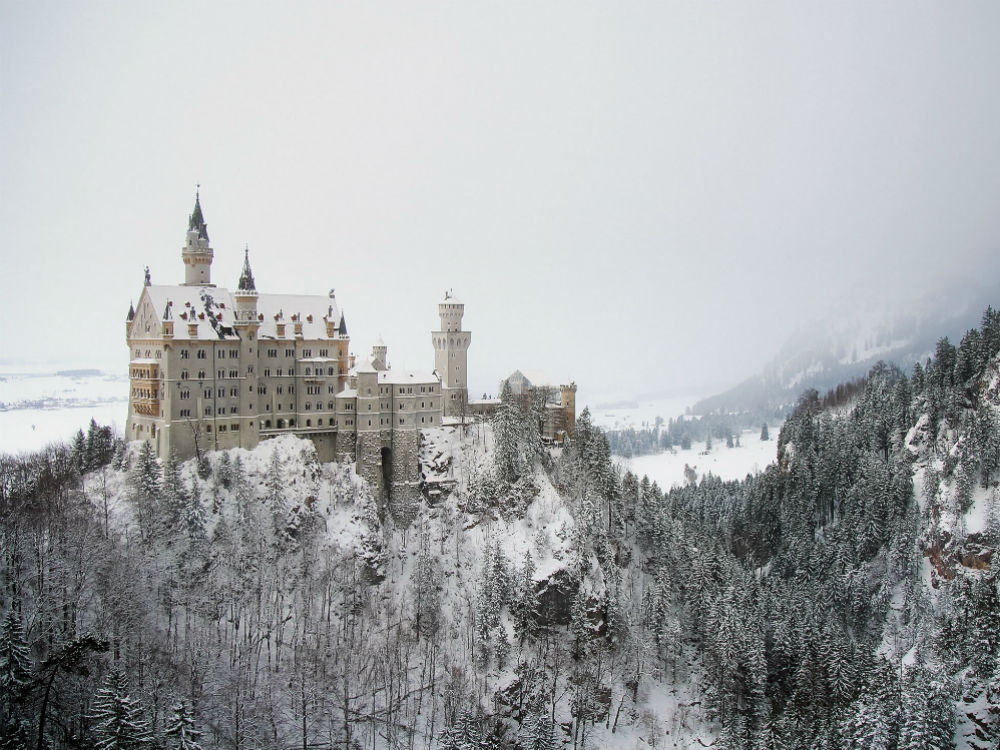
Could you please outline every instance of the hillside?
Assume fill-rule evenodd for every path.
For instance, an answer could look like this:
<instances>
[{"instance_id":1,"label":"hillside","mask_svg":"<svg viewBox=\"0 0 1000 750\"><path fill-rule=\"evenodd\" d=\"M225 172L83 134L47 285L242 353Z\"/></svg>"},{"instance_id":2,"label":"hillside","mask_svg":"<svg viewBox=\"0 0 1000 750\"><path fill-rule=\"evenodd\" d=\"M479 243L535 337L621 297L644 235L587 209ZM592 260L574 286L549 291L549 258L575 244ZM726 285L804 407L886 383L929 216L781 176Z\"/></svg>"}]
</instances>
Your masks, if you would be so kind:
<instances>
[{"instance_id":1,"label":"hillside","mask_svg":"<svg viewBox=\"0 0 1000 750\"><path fill-rule=\"evenodd\" d=\"M491 425L427 431L421 451L422 473L438 490L406 508L381 509L349 465L319 464L310 443L288 436L245 451L211 453L206 463L160 464L141 445L114 446L100 430L70 445L0 461L2 524L0 691L5 746L99 747L620 748L713 746L719 748L995 748L1000 737L1000 557L1000 317L990 310L957 347L940 343L930 364L907 373L878 363L850 402L826 409L814 390L802 395L775 442L775 463L741 482L707 477L665 493L652 481L615 470L605 436L583 412L573 444L556 450L540 443L537 416L505 401Z\"/></svg>"},{"instance_id":2,"label":"hillside","mask_svg":"<svg viewBox=\"0 0 1000 750\"><path fill-rule=\"evenodd\" d=\"M819 320L806 323L783 344L771 360L757 373L724 392L701 400L692 407L694 414L749 412L760 418L772 418L789 410L804 389L813 388L822 392L864 376L879 361L892 362L906 370L932 356L938 339L948 337L955 341L978 324L981 311L997 298L1000 289L989 285L977 286L966 282L957 288L918 295L912 291L904 303L873 296L865 306L846 303Z\"/></svg>"}]
</instances>

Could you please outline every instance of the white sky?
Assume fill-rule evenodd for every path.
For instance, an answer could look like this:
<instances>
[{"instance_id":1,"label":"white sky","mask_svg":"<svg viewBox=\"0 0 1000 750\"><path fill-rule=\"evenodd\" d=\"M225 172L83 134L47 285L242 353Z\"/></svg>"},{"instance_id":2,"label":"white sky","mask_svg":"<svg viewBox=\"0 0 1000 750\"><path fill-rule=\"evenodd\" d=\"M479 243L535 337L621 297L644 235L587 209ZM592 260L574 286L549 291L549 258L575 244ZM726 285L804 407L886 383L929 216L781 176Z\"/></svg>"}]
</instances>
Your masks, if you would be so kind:
<instances>
[{"instance_id":1,"label":"white sky","mask_svg":"<svg viewBox=\"0 0 1000 750\"><path fill-rule=\"evenodd\" d=\"M466 303L472 392L488 390L515 367L538 367L598 390L646 390L735 383L769 358L796 324L851 294L886 296L942 277L996 281L1000 225L1000 2L615 2L31 3L1 0L0 13L0 360L49 360L125 368L124 317L148 263L155 283L181 283L180 249L198 182L215 255L213 281L233 287L247 242L259 291L324 294L334 286L359 355L382 333L394 364L426 369L433 365L429 334L443 290L451 286Z\"/></svg>"}]
</instances>

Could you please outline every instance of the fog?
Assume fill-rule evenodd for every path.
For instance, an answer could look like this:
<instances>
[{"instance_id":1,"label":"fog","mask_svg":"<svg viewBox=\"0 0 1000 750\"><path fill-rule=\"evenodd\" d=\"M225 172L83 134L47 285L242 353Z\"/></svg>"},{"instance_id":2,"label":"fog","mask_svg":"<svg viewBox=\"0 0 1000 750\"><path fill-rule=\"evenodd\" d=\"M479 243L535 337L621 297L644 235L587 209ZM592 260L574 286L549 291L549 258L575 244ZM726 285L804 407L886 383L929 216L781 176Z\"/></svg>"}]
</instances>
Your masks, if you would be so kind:
<instances>
[{"instance_id":1,"label":"fog","mask_svg":"<svg viewBox=\"0 0 1000 750\"><path fill-rule=\"evenodd\" d=\"M0 3L0 359L81 363L125 369L124 317L149 265L154 283L182 282L180 251L198 183L214 252L213 282L235 287L246 244L260 292L335 293L346 314L354 352L363 356L380 333L395 366L430 369L437 303L449 287L466 303L471 391L478 396L515 368L541 368L592 393L623 394L688 389L706 394L741 380L763 364L801 323L854 303L914 299L914 289L997 281L1000 243L1000 3L878 3L361 3L166 3Z\"/></svg>"}]
</instances>

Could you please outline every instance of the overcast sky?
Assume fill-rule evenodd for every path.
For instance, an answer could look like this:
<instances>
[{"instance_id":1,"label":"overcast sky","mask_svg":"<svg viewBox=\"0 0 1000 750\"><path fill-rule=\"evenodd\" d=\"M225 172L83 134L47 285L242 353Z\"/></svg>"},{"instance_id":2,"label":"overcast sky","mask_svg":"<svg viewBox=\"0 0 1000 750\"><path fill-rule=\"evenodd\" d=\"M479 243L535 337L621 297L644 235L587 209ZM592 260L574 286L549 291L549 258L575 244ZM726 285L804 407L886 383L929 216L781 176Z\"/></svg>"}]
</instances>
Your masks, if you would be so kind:
<instances>
[{"instance_id":1,"label":"overcast sky","mask_svg":"<svg viewBox=\"0 0 1000 750\"><path fill-rule=\"evenodd\" d=\"M1000 2L650 2L408 2L296 3L0 3L0 359L71 362L127 370L123 318L149 264L154 283L182 282L181 247L198 182L214 251L213 281L235 287L247 243L259 291L325 294L335 286L358 355L381 333L394 365L430 369L437 303L449 286L466 303L471 387L477 394L517 367L538 367L596 393L718 388L743 379L768 359L797 324L851 295L888 296L949 277L997 281L1000 255Z\"/></svg>"}]
</instances>

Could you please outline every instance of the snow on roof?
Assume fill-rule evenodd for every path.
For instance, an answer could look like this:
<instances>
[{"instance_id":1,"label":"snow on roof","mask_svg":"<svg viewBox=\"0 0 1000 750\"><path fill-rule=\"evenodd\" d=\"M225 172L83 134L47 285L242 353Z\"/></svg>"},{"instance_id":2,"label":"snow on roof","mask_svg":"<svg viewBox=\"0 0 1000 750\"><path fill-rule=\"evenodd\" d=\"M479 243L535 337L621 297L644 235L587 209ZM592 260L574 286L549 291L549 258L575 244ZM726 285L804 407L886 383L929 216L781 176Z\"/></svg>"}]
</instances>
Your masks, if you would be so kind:
<instances>
[{"instance_id":1,"label":"snow on roof","mask_svg":"<svg viewBox=\"0 0 1000 750\"><path fill-rule=\"evenodd\" d=\"M334 358L328 357L309 357L297 360L301 362L312 363L325 363L334 362L338 361Z\"/></svg>"},{"instance_id":2,"label":"snow on roof","mask_svg":"<svg viewBox=\"0 0 1000 750\"><path fill-rule=\"evenodd\" d=\"M371 363L370 359L365 358L354 368L353 372L357 374L369 374L378 372Z\"/></svg>"},{"instance_id":3,"label":"snow on roof","mask_svg":"<svg viewBox=\"0 0 1000 750\"><path fill-rule=\"evenodd\" d=\"M349 388L345 388L345 389L336 394L335 398L356 398L358 394L356 389Z\"/></svg>"},{"instance_id":4,"label":"snow on roof","mask_svg":"<svg viewBox=\"0 0 1000 750\"><path fill-rule=\"evenodd\" d=\"M335 324L339 321L340 313L335 300L328 296L314 295L260 294L258 299L258 312L262 317L259 333L259 338L282 338L277 336L277 323L282 322L286 325L284 338L294 338L294 323L302 322L302 336L306 339L328 339L324 317ZM292 316L298 316L298 321L294 320ZM281 316L276 320L275 315Z\"/></svg>"},{"instance_id":5,"label":"snow on roof","mask_svg":"<svg viewBox=\"0 0 1000 750\"><path fill-rule=\"evenodd\" d=\"M153 364L158 364L158 360L151 358L137 358L130 360L130 364L142 365Z\"/></svg>"},{"instance_id":6,"label":"snow on roof","mask_svg":"<svg viewBox=\"0 0 1000 750\"><path fill-rule=\"evenodd\" d=\"M519 393L522 386L532 388L550 388L555 387L559 384L551 378L546 372L538 369L522 369L513 371L502 383L509 381L514 392ZM524 381L523 384L519 381L522 377Z\"/></svg>"},{"instance_id":7,"label":"snow on roof","mask_svg":"<svg viewBox=\"0 0 1000 750\"><path fill-rule=\"evenodd\" d=\"M174 340L190 339L188 325L193 323L198 325L196 338L206 339L239 340L233 328L235 317L235 307L231 293L224 288L196 286L168 285L151 285L144 288L143 293L148 296L154 310L164 309L169 301L173 303L174 323Z\"/></svg>"},{"instance_id":8,"label":"snow on roof","mask_svg":"<svg viewBox=\"0 0 1000 750\"><path fill-rule=\"evenodd\" d=\"M438 377L434 374L416 371L389 370L379 372L378 382L388 384L410 384L417 383L426 384L439 382Z\"/></svg>"}]
</instances>

